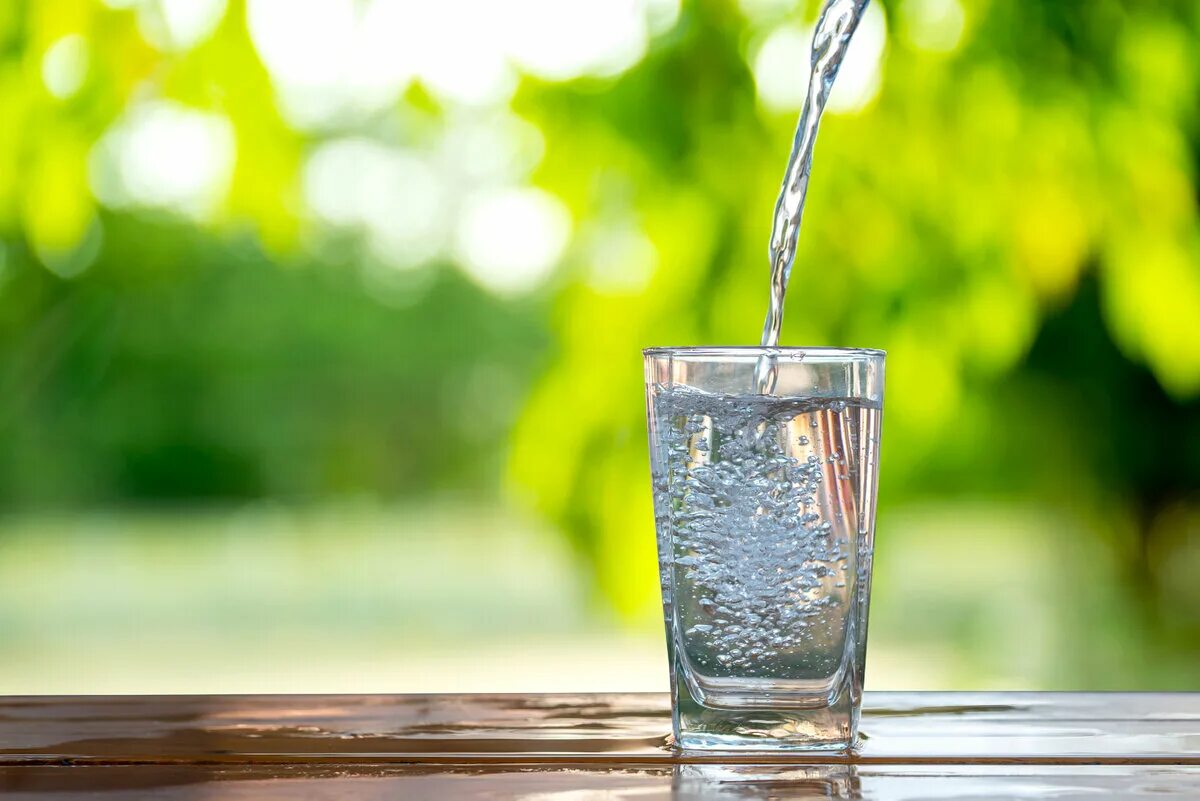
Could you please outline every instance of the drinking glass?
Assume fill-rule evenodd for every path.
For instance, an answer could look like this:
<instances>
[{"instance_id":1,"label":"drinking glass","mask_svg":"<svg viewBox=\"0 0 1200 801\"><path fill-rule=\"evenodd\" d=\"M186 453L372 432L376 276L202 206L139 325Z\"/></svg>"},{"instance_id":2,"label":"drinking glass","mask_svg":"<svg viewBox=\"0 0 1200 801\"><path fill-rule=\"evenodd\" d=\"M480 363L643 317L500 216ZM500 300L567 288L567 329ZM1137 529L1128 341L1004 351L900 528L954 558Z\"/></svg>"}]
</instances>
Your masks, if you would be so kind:
<instances>
[{"instance_id":1,"label":"drinking glass","mask_svg":"<svg viewBox=\"0 0 1200 801\"><path fill-rule=\"evenodd\" d=\"M650 452L661 583L669 655L675 744L679 750L846 750L855 744L862 693L871 573L885 353L875 350L819 348L696 347L644 350Z\"/></svg>"}]
</instances>

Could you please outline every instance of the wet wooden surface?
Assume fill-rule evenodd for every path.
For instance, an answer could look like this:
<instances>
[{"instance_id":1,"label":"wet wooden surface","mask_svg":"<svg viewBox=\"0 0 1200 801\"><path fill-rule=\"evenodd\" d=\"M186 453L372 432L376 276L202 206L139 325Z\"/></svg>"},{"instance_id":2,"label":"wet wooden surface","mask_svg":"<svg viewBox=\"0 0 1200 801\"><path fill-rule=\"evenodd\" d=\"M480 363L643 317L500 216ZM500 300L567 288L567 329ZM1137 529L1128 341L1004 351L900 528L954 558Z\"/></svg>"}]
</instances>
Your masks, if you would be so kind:
<instances>
[{"instance_id":1,"label":"wet wooden surface","mask_svg":"<svg viewBox=\"0 0 1200 801\"><path fill-rule=\"evenodd\" d=\"M1200 797L1200 694L966 693L873 693L864 703L863 746L854 754L780 757L677 756L668 748L669 702L655 694L574 695L39 697L0 698L0 793L6 798L88 797L102 790L104 799L147 798L456 798L588 801L592 799L993 798Z\"/></svg>"}]
</instances>

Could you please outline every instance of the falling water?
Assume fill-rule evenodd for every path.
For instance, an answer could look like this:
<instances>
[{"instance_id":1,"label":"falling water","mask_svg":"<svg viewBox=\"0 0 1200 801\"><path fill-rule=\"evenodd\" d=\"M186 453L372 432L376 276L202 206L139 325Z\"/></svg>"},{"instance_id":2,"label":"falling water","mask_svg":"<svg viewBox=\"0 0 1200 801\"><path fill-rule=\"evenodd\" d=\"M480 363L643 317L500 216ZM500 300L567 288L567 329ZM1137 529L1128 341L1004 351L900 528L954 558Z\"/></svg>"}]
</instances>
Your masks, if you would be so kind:
<instances>
[{"instance_id":1,"label":"falling water","mask_svg":"<svg viewBox=\"0 0 1200 801\"><path fill-rule=\"evenodd\" d=\"M868 4L868 0L827 0L823 7L813 35L809 82L780 194L775 206L769 251L771 269L769 306L761 342L762 347L774 347L778 345L786 292L795 256L797 240L811 171L813 149L824 107L854 32ZM770 394L774 389L777 373L774 357L766 355L758 362L756 376L759 394Z\"/></svg>"}]
</instances>

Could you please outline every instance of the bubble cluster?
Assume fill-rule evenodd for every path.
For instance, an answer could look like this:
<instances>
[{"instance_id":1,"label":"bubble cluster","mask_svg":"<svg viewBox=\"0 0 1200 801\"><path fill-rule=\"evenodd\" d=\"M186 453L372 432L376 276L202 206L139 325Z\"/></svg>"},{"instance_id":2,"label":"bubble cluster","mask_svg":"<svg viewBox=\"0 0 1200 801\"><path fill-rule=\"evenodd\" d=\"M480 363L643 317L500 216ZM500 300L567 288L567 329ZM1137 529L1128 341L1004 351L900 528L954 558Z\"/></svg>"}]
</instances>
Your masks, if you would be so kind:
<instances>
[{"instance_id":1,"label":"bubble cluster","mask_svg":"<svg viewBox=\"0 0 1200 801\"><path fill-rule=\"evenodd\" d=\"M869 570L869 542L859 534L861 422L879 411L839 399L804 399L749 395L717 395L676 387L655 392L654 404L659 427L656 460L656 499L664 589L672 599L676 643L694 669L708 676L819 680L833 675L846 655L851 621L858 617L864 570Z\"/></svg>"}]
</instances>

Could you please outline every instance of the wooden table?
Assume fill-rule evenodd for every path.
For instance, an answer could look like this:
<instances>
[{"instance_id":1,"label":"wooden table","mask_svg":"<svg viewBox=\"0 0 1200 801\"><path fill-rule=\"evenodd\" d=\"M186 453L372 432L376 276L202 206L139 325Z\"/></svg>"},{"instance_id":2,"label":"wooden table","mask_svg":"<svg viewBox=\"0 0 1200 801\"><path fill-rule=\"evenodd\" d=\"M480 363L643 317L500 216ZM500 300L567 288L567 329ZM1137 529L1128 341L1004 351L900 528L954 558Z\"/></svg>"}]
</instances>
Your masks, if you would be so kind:
<instances>
[{"instance_id":1,"label":"wooden table","mask_svg":"<svg viewBox=\"0 0 1200 801\"><path fill-rule=\"evenodd\" d=\"M532 801L693 798L716 799L873 798L884 799L1060 799L1200 797L1200 694L964 693L874 693L867 696L863 722L864 744L858 754L768 759L760 757L677 757L668 748L669 702L658 694L568 695L45 697L0 698L0 794L6 799L73 797L179 799L526 799Z\"/></svg>"}]
</instances>

